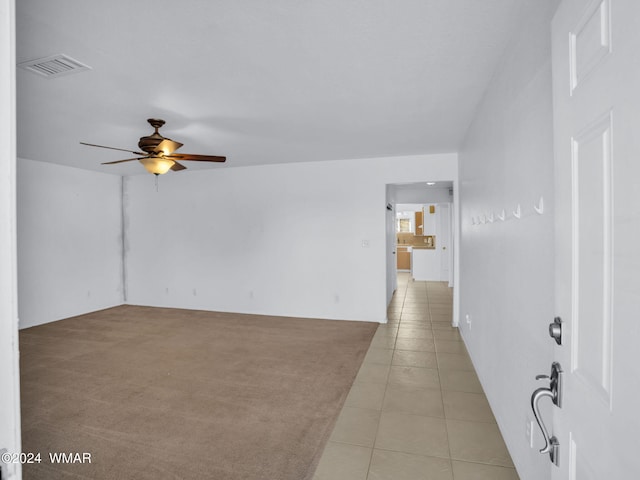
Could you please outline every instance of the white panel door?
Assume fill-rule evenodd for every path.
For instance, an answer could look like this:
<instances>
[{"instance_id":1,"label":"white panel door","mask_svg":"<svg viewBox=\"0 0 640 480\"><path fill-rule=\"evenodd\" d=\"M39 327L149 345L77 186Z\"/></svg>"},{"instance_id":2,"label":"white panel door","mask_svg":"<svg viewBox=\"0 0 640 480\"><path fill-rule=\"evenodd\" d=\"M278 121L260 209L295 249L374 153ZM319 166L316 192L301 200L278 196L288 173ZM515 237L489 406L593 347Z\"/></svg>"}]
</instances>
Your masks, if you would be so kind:
<instances>
[{"instance_id":1,"label":"white panel door","mask_svg":"<svg viewBox=\"0 0 640 480\"><path fill-rule=\"evenodd\" d=\"M556 234L556 310L564 323L562 345L555 347L555 359L564 368L562 408L554 407L552 431L559 441L559 466L550 466L553 480L623 480L640 478L640 459L635 438L640 430L640 274L640 49L640 0L563 0L554 18L552 28L557 227Z\"/></svg>"},{"instance_id":2,"label":"white panel door","mask_svg":"<svg viewBox=\"0 0 640 480\"><path fill-rule=\"evenodd\" d=\"M389 186L387 186L387 194L386 198L387 202L385 222L386 234L385 238L386 246L386 305L388 306L397 287L397 263L395 213L395 208L392 204L389 192Z\"/></svg>"},{"instance_id":3,"label":"white panel door","mask_svg":"<svg viewBox=\"0 0 640 480\"><path fill-rule=\"evenodd\" d=\"M450 282L451 258L451 204L437 204L438 214L438 224L436 238L436 247L440 253L440 281Z\"/></svg>"}]
</instances>

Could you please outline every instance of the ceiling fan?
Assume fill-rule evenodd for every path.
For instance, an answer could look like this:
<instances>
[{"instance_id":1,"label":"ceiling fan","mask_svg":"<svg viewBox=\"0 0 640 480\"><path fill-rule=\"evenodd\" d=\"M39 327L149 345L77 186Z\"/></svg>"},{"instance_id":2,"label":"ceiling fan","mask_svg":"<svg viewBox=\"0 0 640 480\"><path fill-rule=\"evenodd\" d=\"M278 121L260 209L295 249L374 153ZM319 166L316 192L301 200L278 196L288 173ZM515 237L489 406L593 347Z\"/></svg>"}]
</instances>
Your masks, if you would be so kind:
<instances>
[{"instance_id":1,"label":"ceiling fan","mask_svg":"<svg viewBox=\"0 0 640 480\"><path fill-rule=\"evenodd\" d=\"M104 165L114 164L132 161L136 160L140 161L147 171L155 175L166 174L169 170L176 171L184 170L186 167L177 161L226 162L226 157L222 156L200 155L175 153L183 144L162 136L157 130L165 124L165 120L152 118L147 120L150 125L155 129L154 133L140 138L138 146L143 152L81 142L82 145L97 147L128 152L138 156L138 157L101 163Z\"/></svg>"}]
</instances>

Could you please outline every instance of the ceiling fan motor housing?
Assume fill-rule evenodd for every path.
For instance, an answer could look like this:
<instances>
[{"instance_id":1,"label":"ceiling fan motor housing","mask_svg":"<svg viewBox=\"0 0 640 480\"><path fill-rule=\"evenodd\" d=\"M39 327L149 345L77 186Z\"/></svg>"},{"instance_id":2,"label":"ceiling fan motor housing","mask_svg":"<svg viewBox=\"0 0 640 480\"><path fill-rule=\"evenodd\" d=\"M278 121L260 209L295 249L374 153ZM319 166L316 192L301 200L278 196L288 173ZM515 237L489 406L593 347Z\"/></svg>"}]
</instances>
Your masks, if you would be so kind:
<instances>
[{"instance_id":1,"label":"ceiling fan motor housing","mask_svg":"<svg viewBox=\"0 0 640 480\"><path fill-rule=\"evenodd\" d=\"M152 119L147 120L150 125L156 130L152 135L141 137L138 143L138 147L145 152L150 153L155 152L155 148L165 139L157 130L164 125L165 121L161 119Z\"/></svg>"}]
</instances>

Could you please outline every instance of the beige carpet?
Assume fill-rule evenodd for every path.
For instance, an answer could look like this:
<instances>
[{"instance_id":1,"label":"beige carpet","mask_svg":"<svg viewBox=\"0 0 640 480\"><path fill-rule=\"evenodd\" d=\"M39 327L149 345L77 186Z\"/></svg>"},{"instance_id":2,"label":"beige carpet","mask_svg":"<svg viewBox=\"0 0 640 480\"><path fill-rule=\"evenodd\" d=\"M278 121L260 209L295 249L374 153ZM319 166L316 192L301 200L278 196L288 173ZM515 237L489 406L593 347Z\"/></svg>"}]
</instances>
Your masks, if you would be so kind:
<instances>
[{"instance_id":1,"label":"beige carpet","mask_svg":"<svg viewBox=\"0 0 640 480\"><path fill-rule=\"evenodd\" d=\"M378 325L373 323L285 318L132 306L121 306L20 331L23 440L23 452L41 452L42 464L24 466L24 479L211 479L311 480L319 457ZM49 461L49 452L91 453L91 464L54 464Z\"/></svg>"}]
</instances>

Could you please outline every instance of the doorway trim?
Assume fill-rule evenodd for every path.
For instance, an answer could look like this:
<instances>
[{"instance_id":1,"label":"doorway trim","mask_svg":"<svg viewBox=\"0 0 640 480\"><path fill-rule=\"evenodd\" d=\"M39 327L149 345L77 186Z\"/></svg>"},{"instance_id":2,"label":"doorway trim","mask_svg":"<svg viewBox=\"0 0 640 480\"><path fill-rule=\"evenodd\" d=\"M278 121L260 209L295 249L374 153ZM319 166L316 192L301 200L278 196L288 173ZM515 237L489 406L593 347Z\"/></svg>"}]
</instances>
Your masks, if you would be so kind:
<instances>
[{"instance_id":1,"label":"doorway trim","mask_svg":"<svg viewBox=\"0 0 640 480\"><path fill-rule=\"evenodd\" d=\"M0 266L0 345L0 380L3 386L3 393L0 397L0 449L7 449L8 453L20 453L21 447L18 327L17 294L16 174L16 99L15 70L15 0L0 0L0 62L3 67L0 71L0 104L8 107L0 110L0 190ZM13 479L21 479L21 464L0 464L2 471L2 478Z\"/></svg>"}]
</instances>

